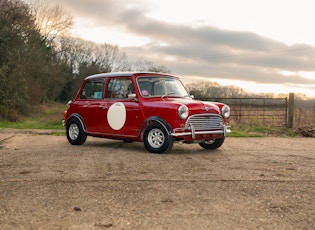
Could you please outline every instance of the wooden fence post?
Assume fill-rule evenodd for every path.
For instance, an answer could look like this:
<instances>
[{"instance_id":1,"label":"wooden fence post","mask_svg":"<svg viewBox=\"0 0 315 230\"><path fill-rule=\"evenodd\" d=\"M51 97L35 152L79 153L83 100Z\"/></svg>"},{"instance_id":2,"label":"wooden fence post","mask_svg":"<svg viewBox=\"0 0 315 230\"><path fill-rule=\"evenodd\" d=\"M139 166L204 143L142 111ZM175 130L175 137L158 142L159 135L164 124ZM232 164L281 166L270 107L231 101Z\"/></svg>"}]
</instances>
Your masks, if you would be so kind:
<instances>
[{"instance_id":1,"label":"wooden fence post","mask_svg":"<svg viewBox=\"0 0 315 230\"><path fill-rule=\"evenodd\" d=\"M290 93L289 96L288 112L288 119L287 124L288 128L293 128L294 112L294 93Z\"/></svg>"}]
</instances>

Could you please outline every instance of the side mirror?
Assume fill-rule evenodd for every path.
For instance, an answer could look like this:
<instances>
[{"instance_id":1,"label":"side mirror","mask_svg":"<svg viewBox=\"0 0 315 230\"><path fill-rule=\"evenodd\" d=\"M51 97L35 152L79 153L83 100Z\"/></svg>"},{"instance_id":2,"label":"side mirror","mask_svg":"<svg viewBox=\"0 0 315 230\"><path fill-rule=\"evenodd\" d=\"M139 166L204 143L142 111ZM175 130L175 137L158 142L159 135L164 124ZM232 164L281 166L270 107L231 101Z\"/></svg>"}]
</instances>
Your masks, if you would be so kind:
<instances>
[{"instance_id":1,"label":"side mirror","mask_svg":"<svg viewBox=\"0 0 315 230\"><path fill-rule=\"evenodd\" d=\"M193 99L194 99L194 95L190 95L190 98Z\"/></svg>"},{"instance_id":2,"label":"side mirror","mask_svg":"<svg viewBox=\"0 0 315 230\"><path fill-rule=\"evenodd\" d=\"M130 93L132 94L128 94L128 100L135 100L136 98L136 94L134 93Z\"/></svg>"}]
</instances>

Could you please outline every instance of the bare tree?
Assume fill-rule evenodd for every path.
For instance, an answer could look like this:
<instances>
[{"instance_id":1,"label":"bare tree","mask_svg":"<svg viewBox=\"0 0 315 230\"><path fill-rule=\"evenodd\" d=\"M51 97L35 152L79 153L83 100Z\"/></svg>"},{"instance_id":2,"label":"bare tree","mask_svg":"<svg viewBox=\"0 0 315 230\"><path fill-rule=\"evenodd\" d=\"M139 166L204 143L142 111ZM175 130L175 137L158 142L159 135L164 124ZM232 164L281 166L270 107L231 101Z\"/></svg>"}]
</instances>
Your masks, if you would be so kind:
<instances>
[{"instance_id":1,"label":"bare tree","mask_svg":"<svg viewBox=\"0 0 315 230\"><path fill-rule=\"evenodd\" d=\"M230 86L223 86L215 82L203 81L198 81L200 82L188 83L186 86L187 90L197 98L209 98L222 97L220 98L229 97L239 97L244 96L249 94L246 92L241 88L232 85Z\"/></svg>"},{"instance_id":2,"label":"bare tree","mask_svg":"<svg viewBox=\"0 0 315 230\"><path fill-rule=\"evenodd\" d=\"M39 30L42 35L44 40L49 44L47 45L52 45L54 41L58 38L70 35L70 31L74 23L72 15L58 4L54 5L49 5L46 1L40 0L32 0L31 3L35 16L37 25Z\"/></svg>"},{"instance_id":3,"label":"bare tree","mask_svg":"<svg viewBox=\"0 0 315 230\"><path fill-rule=\"evenodd\" d=\"M68 99L74 96L78 88L81 83L82 79L89 75L102 72L110 72L123 71L130 70L129 65L126 53L120 51L119 46L111 45L106 43L100 44L89 41L84 40L80 38L70 37L66 38L64 36L61 40L61 46L60 46L63 51L59 53L60 58L66 61L70 67L73 74L72 77L69 77L63 91L61 96L62 100Z\"/></svg>"},{"instance_id":4,"label":"bare tree","mask_svg":"<svg viewBox=\"0 0 315 230\"><path fill-rule=\"evenodd\" d=\"M167 73L171 73L171 71L168 67L161 65L156 64L152 62L146 60L142 58L140 58L136 60L132 62L131 61L131 65L130 70L133 71L141 71L158 72Z\"/></svg>"}]
</instances>

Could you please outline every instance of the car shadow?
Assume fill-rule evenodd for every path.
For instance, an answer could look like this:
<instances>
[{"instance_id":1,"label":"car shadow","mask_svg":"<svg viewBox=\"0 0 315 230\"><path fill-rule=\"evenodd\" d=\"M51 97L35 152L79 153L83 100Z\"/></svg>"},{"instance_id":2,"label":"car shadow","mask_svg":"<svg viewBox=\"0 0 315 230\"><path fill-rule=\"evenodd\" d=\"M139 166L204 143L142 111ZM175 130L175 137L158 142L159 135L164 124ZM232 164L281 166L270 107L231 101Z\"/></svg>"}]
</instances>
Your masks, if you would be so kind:
<instances>
[{"instance_id":1,"label":"car shadow","mask_svg":"<svg viewBox=\"0 0 315 230\"><path fill-rule=\"evenodd\" d=\"M86 140L88 141L83 145L87 147L88 147L112 149L119 149L131 152L141 153L142 154L153 154L146 150L142 142L127 142L120 140L98 139L92 140L94 139L90 140ZM166 154L177 155L181 155L190 154L188 155L197 154L218 154L223 151L221 150L223 149L218 149L210 150L204 149L197 144L184 144L174 143L172 150L162 154L161 155Z\"/></svg>"}]
</instances>

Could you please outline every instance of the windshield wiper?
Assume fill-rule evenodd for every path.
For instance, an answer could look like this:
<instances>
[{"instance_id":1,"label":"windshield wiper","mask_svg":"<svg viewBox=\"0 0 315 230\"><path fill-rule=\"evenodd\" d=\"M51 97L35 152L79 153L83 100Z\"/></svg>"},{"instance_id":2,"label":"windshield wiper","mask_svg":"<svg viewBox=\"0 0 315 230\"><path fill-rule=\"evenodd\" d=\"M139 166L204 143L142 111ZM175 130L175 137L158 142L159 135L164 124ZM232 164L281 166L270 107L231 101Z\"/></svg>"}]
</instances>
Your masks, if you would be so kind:
<instances>
[{"instance_id":1,"label":"windshield wiper","mask_svg":"<svg viewBox=\"0 0 315 230\"><path fill-rule=\"evenodd\" d=\"M175 93L176 92L172 92L165 94L160 97L163 98L170 95L174 95Z\"/></svg>"}]
</instances>

